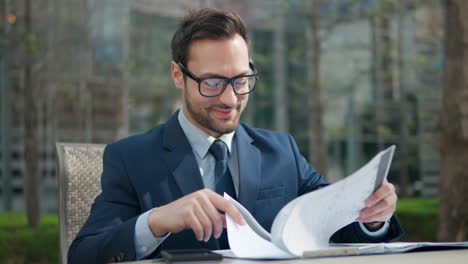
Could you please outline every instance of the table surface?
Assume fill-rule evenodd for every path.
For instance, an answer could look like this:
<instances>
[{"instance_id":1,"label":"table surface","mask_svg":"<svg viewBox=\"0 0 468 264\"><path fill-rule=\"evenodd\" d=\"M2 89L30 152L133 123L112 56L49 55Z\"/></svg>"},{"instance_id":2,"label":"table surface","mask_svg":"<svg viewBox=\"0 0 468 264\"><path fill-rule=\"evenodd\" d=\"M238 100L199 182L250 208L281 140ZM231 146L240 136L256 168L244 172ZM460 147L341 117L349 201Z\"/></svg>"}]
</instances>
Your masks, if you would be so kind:
<instances>
[{"instance_id":1,"label":"table surface","mask_svg":"<svg viewBox=\"0 0 468 264\"><path fill-rule=\"evenodd\" d=\"M392 264L430 264L434 263L453 264L468 263L468 249L455 249L453 250L444 250L420 252L413 252L394 254L387 254L371 255L357 256L335 257L313 258L305 259L289 260L259 261L225 258L221 261L211 261L207 263L225 263L238 264L253 263L288 264L302 263L325 264L336 264L340 263L353 264L363 263ZM141 264L158 263L165 262L161 259L155 259L149 260L128 262L126 263ZM202 261L198 261L196 262L185 262L188 263L205 263Z\"/></svg>"}]
</instances>

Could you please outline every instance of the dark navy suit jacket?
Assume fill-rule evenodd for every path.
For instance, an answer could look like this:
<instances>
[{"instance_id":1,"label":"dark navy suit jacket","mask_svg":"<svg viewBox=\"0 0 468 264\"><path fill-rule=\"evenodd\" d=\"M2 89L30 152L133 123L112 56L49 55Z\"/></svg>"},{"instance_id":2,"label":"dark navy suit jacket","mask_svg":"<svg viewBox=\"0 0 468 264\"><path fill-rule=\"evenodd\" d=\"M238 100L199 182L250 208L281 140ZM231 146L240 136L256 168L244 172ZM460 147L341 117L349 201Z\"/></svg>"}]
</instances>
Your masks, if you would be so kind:
<instances>
[{"instance_id":1,"label":"dark navy suit jacket","mask_svg":"<svg viewBox=\"0 0 468 264\"><path fill-rule=\"evenodd\" d=\"M176 112L166 124L157 126L146 133L129 137L109 145L105 149L103 157L102 193L95 200L88 219L72 243L68 253L68 263L101 263L117 261L126 261L135 259L134 236L135 224L139 215L152 208L164 205L204 187L197 163L191 147L178 121ZM318 189L329 184L309 164L299 152L297 145L291 136L266 130L253 128L240 122L235 135L237 144L239 164L239 202L245 206L266 230L270 230L274 217L285 204L302 194ZM396 219L392 219L389 232L386 237L378 241L374 238L366 235L357 223L352 224L337 232L331 239L335 242L376 242L387 241L401 236L403 232ZM218 245L216 239L211 239L207 242L198 242L192 230L185 230L179 233L170 235L149 257L157 256L161 249L206 248L217 249Z\"/></svg>"}]
</instances>

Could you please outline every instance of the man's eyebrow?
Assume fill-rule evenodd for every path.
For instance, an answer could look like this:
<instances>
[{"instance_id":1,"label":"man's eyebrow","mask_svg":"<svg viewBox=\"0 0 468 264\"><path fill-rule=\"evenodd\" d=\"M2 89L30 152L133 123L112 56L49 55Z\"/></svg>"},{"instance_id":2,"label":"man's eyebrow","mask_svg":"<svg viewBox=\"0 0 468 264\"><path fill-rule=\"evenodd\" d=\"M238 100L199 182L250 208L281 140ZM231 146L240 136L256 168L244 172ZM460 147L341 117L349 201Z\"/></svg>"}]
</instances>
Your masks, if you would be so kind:
<instances>
[{"instance_id":1,"label":"man's eyebrow","mask_svg":"<svg viewBox=\"0 0 468 264\"><path fill-rule=\"evenodd\" d=\"M250 70L247 70L235 76L231 77L224 76L217 73L214 73L208 72L198 75L196 76L200 78L213 77L225 78L227 79L234 78L239 76L248 75L250 72Z\"/></svg>"}]
</instances>

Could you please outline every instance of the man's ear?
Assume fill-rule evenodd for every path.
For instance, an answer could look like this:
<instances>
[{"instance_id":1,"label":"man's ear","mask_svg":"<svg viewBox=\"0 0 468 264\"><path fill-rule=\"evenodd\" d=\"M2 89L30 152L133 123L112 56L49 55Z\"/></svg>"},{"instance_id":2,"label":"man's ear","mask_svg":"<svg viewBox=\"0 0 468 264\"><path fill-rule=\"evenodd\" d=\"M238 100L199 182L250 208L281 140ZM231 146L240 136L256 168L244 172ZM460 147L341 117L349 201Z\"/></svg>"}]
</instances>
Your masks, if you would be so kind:
<instances>
[{"instance_id":1,"label":"man's ear","mask_svg":"<svg viewBox=\"0 0 468 264\"><path fill-rule=\"evenodd\" d=\"M171 62L171 76L175 86L178 89L183 89L184 87L184 75L181 70L179 65L176 62L172 61Z\"/></svg>"}]
</instances>

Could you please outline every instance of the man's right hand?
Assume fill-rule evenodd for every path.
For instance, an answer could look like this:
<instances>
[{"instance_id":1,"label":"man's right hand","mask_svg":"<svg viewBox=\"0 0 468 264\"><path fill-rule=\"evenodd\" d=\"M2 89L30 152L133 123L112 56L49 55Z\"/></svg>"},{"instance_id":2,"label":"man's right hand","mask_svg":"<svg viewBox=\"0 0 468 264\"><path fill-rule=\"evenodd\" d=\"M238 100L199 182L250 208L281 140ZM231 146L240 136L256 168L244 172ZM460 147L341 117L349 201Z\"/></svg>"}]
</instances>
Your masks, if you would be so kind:
<instances>
[{"instance_id":1,"label":"man's right hand","mask_svg":"<svg viewBox=\"0 0 468 264\"><path fill-rule=\"evenodd\" d=\"M148 224L154 236L160 237L169 232L173 233L177 233L185 229L192 229L199 241L208 241L212 235L216 238L219 238L226 224L226 220L224 215L219 213L218 210L225 212L236 222L241 225L246 224L239 210L230 202L214 191L208 189L204 189L192 193L177 200L153 210L148 217Z\"/></svg>"}]
</instances>

